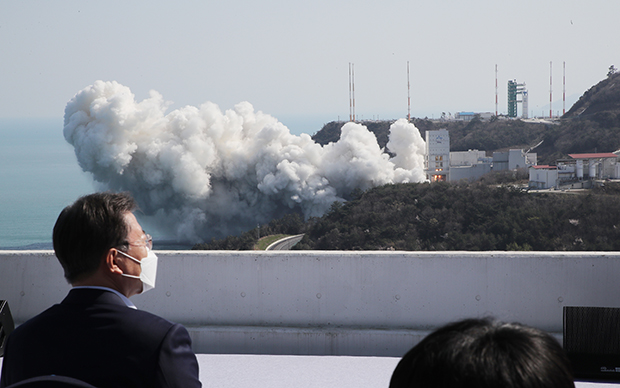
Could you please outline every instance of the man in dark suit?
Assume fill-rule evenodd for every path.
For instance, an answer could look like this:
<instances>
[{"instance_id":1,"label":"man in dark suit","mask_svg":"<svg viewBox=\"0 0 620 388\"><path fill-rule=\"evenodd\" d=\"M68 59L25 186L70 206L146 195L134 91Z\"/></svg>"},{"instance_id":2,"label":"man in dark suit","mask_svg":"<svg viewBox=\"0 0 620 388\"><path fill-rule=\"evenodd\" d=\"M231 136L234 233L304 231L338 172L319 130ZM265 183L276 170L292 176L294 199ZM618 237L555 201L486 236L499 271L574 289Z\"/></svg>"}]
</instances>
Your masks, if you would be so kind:
<instances>
[{"instance_id":1,"label":"man in dark suit","mask_svg":"<svg viewBox=\"0 0 620 388\"><path fill-rule=\"evenodd\" d=\"M0 388L32 377L51 374L78 378L99 388L112 387L200 387L197 362L188 332L184 327L147 312L137 310L128 298L154 287L157 258L151 250L153 240L144 232L133 214L136 206L130 194L97 193L80 198L61 212L53 231L54 250L64 270L66 279L73 287L66 299L16 328L7 340L0 382Z\"/></svg>"}]
</instances>

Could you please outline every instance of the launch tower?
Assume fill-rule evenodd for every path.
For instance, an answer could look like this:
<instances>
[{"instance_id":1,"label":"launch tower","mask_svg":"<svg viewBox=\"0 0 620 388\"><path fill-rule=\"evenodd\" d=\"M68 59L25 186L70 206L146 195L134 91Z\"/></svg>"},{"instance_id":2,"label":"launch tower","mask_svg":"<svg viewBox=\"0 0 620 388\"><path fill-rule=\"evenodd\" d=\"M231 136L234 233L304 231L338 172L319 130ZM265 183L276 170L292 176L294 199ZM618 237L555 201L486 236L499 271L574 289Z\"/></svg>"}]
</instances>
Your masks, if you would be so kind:
<instances>
[{"instance_id":1,"label":"launch tower","mask_svg":"<svg viewBox=\"0 0 620 388\"><path fill-rule=\"evenodd\" d=\"M508 80L508 117L517 118L517 104L522 102L522 118L528 118L528 93L525 83L518 84L515 80ZM522 100L518 100L518 95L522 96Z\"/></svg>"}]
</instances>

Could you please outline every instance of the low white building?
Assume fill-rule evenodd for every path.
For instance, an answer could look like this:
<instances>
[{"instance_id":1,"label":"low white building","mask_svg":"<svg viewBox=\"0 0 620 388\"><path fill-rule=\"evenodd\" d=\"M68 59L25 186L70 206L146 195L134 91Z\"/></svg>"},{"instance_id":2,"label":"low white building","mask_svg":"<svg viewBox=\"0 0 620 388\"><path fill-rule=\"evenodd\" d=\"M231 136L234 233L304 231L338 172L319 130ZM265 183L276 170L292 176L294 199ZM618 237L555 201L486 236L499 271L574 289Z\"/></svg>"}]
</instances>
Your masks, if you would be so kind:
<instances>
[{"instance_id":1,"label":"low white building","mask_svg":"<svg viewBox=\"0 0 620 388\"><path fill-rule=\"evenodd\" d=\"M569 154L570 160L558 161L558 166L561 165L572 166L575 171L575 178L579 180L586 179L612 179L620 177L620 166L618 163L618 156L614 153L583 153L581 154Z\"/></svg>"},{"instance_id":2,"label":"low white building","mask_svg":"<svg viewBox=\"0 0 620 388\"><path fill-rule=\"evenodd\" d=\"M583 154L569 154L570 159L558 160L557 166L531 166L529 170L529 187L534 189L561 188L587 188L591 187L591 181L595 180L610 179L616 179L620 178L620 163L618 163L618 155L611 153L585 153Z\"/></svg>"},{"instance_id":3,"label":"low white building","mask_svg":"<svg viewBox=\"0 0 620 388\"><path fill-rule=\"evenodd\" d=\"M450 152L450 167L463 166L471 166L479 163L482 161L492 161L492 158L488 158L485 151L474 150L470 150L466 151L460 151Z\"/></svg>"},{"instance_id":4,"label":"low white building","mask_svg":"<svg viewBox=\"0 0 620 388\"><path fill-rule=\"evenodd\" d=\"M492 161L492 157L487 157L485 151L473 150L464 151L450 152L450 167L448 179L450 182L459 181L464 179L470 181L477 180L485 174L491 172Z\"/></svg>"},{"instance_id":5,"label":"low white building","mask_svg":"<svg viewBox=\"0 0 620 388\"><path fill-rule=\"evenodd\" d=\"M527 153L522 149L511 149L508 151L501 151L493 152L493 171L512 170L533 166L537 163L537 153Z\"/></svg>"},{"instance_id":6,"label":"low white building","mask_svg":"<svg viewBox=\"0 0 620 388\"><path fill-rule=\"evenodd\" d=\"M466 121L470 121L474 119L477 115L481 120L490 120L495 114L491 112L459 112L455 114L455 120Z\"/></svg>"},{"instance_id":7,"label":"low white building","mask_svg":"<svg viewBox=\"0 0 620 388\"><path fill-rule=\"evenodd\" d=\"M474 181L481 178L484 175L491 172L491 163L481 163L470 166L466 166L450 167L449 182L457 182L461 180Z\"/></svg>"},{"instance_id":8,"label":"low white building","mask_svg":"<svg viewBox=\"0 0 620 388\"><path fill-rule=\"evenodd\" d=\"M533 189L547 189L551 188L556 187L556 183L558 179L558 167L555 166L543 165L538 166L537 165L529 167L529 187Z\"/></svg>"}]
</instances>

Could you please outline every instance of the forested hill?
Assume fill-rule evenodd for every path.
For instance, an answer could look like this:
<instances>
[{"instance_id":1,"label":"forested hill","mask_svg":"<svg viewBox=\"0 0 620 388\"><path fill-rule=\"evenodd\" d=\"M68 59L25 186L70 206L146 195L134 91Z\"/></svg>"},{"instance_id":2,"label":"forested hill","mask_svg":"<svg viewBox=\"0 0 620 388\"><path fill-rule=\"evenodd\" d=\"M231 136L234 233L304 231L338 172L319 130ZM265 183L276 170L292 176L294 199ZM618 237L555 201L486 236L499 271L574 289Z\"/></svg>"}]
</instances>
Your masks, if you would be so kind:
<instances>
[{"instance_id":1,"label":"forested hill","mask_svg":"<svg viewBox=\"0 0 620 388\"><path fill-rule=\"evenodd\" d=\"M596 121L600 121L602 124L611 119L611 124L615 123L617 126L618 114L620 111L620 72L610 72L607 78L592 87L582 95L582 96L563 117L566 119L581 117L587 117Z\"/></svg>"},{"instance_id":2,"label":"forested hill","mask_svg":"<svg viewBox=\"0 0 620 388\"><path fill-rule=\"evenodd\" d=\"M299 250L524 250L547 251L620 251L620 184L610 183L579 194L557 193L528 193L515 186L490 184L484 180L469 184L431 183L417 183L386 185L357 193L357 197L345 203L335 202L327 214L304 222L298 214L291 214L238 236L233 236L197 245L193 249L249 250L254 248L259 236L278 234L291 235L305 233L304 239L292 249Z\"/></svg>"},{"instance_id":3,"label":"forested hill","mask_svg":"<svg viewBox=\"0 0 620 388\"><path fill-rule=\"evenodd\" d=\"M411 120L424 137L426 130L448 129L450 136L451 151L465 151L469 149L477 149L489 152L514 148L528 149L543 141L533 152L537 152L539 164L555 164L557 159L566 158L569 153L610 152L620 149L620 73L615 73L590 88L557 124L525 122L519 119L505 119L496 117L487 122L477 119L468 122L431 120L417 118ZM318 144L325 144L339 140L341 128L346 122L330 122L312 137ZM363 121L370 131L376 135L379 145L384 148L387 143L389 128L393 121Z\"/></svg>"},{"instance_id":4,"label":"forested hill","mask_svg":"<svg viewBox=\"0 0 620 388\"><path fill-rule=\"evenodd\" d=\"M386 185L355 194L353 199L343 204L335 203L326 215L304 222L299 215L293 214L237 236L196 246L195 249L252 249L259 235L305 233L305 237L294 249L372 250L376 249L427 250L620 250L620 185L611 183L581 194L531 194L510 186L496 187L501 183L486 175L478 182L467 185L440 183ZM543 141L535 150L540 164L553 164L570 153L609 152L620 149L620 73L616 73L590 88L557 124L543 124L497 118L487 121L476 119L469 122L412 120L423 136L426 130L447 129L450 133L451 151L461 151L472 149L493 151L511 148L529 148ZM331 122L312 137L317 143L324 144L338 140L343 122ZM363 122L376 136L381 147L387 144L390 121Z\"/></svg>"},{"instance_id":5,"label":"forested hill","mask_svg":"<svg viewBox=\"0 0 620 388\"><path fill-rule=\"evenodd\" d=\"M463 185L444 183L389 184L368 190L358 198L344 203L335 203L325 216L310 221L306 228L304 239L292 249L345 250L526 250L547 251L590 250L615 251L620 249L620 202L618 198L619 186L610 184L581 195L561 193L545 194L528 193L519 188L508 186L497 187L478 183Z\"/></svg>"}]
</instances>

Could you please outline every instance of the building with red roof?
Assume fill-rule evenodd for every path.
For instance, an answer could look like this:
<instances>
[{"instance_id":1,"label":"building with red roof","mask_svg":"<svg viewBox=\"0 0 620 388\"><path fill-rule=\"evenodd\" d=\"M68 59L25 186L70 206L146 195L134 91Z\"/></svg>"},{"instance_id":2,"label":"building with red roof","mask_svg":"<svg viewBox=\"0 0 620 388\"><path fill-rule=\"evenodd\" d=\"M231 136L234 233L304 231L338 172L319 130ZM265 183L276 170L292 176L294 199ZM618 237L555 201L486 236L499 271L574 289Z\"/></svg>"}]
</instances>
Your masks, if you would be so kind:
<instances>
[{"instance_id":1,"label":"building with red roof","mask_svg":"<svg viewBox=\"0 0 620 388\"><path fill-rule=\"evenodd\" d=\"M620 178L620 164L618 161L619 156L614 153L607 152L605 153L591 153L569 154L570 159L566 159L558 160L557 166L532 166L529 170L529 187L534 189L561 188L590 188L593 180L612 179L616 179Z\"/></svg>"}]
</instances>

